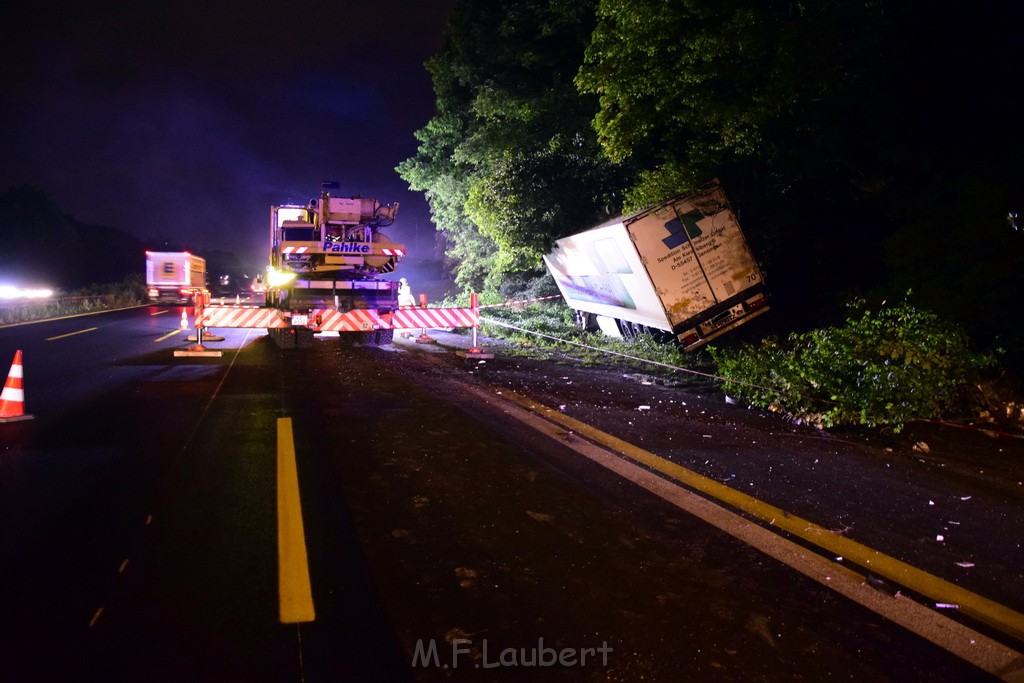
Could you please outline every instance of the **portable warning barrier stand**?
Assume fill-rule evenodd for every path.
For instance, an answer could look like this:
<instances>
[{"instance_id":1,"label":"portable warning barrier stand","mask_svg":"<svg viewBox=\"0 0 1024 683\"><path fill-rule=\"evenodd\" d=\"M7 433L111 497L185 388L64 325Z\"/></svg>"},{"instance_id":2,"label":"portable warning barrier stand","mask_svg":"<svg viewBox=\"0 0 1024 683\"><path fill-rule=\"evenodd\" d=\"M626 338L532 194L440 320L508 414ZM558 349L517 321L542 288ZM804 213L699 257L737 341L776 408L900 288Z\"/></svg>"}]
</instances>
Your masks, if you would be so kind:
<instances>
[{"instance_id":1,"label":"portable warning barrier stand","mask_svg":"<svg viewBox=\"0 0 1024 683\"><path fill-rule=\"evenodd\" d=\"M200 312L212 303L209 293L204 294L201 290L193 290L194 299ZM202 340L207 342L220 341L226 340L223 336L215 335L204 325L202 329ZM200 343L198 326L200 322L201 317L198 313L196 316L197 328L197 334L192 336L187 336L187 341L193 341ZM187 325L182 328L187 329Z\"/></svg>"},{"instance_id":2,"label":"portable warning barrier stand","mask_svg":"<svg viewBox=\"0 0 1024 683\"><path fill-rule=\"evenodd\" d=\"M479 313L475 306L477 301L476 294L471 299L475 307L457 308L431 308L426 306L426 296L421 295L422 306L405 306L392 310L363 309L341 310L327 308L310 310L304 318L308 318L308 329L314 334L330 332L365 332L371 330L396 330L403 336L409 331L418 329L422 331L417 343L437 343L425 333L429 329L474 328L474 349L471 357L485 358L476 346L475 328L479 326ZM188 351L176 352L176 355L209 355L202 343L209 328L260 329L271 331L302 328L293 327L291 314L276 308L256 306L212 306L208 304L196 310L197 345ZM430 341L422 340L426 336Z\"/></svg>"},{"instance_id":3,"label":"portable warning barrier stand","mask_svg":"<svg viewBox=\"0 0 1024 683\"><path fill-rule=\"evenodd\" d=\"M421 328L421 335L416 340L417 343L429 343L427 344L437 343L436 339L435 339L426 334L426 328L425 326ZM426 294L420 294L420 308L427 309L427 298Z\"/></svg>"},{"instance_id":4,"label":"portable warning barrier stand","mask_svg":"<svg viewBox=\"0 0 1024 683\"><path fill-rule=\"evenodd\" d=\"M22 351L17 349L8 376L0 396L0 423L20 421L33 419L34 416L25 413L24 406L24 397L22 355Z\"/></svg>"},{"instance_id":5,"label":"portable warning barrier stand","mask_svg":"<svg viewBox=\"0 0 1024 683\"><path fill-rule=\"evenodd\" d=\"M479 309L478 294L472 293L470 299L470 306L474 313L477 321L472 326L472 347L467 351L457 351L456 354L463 358L490 359L494 358L493 354L483 351L477 344L477 337L479 325Z\"/></svg>"},{"instance_id":6,"label":"portable warning barrier stand","mask_svg":"<svg viewBox=\"0 0 1024 683\"><path fill-rule=\"evenodd\" d=\"M210 300L208 293L196 292L194 296L194 317L196 332L196 337L188 337L189 341L195 340L197 343L186 350L174 350L174 357L222 357L222 350L209 350L203 345L205 324L204 319L204 311ZM215 337L210 340L218 340L223 341L224 337ZM183 320L187 319L183 310Z\"/></svg>"},{"instance_id":7,"label":"portable warning barrier stand","mask_svg":"<svg viewBox=\"0 0 1024 683\"><path fill-rule=\"evenodd\" d=\"M478 324L479 317L476 311L471 308L430 308L429 307L403 307L392 312L383 318L381 322L383 327L398 330L421 329L424 333L416 339L417 343L437 343L434 339L425 334L427 329L440 329L469 328Z\"/></svg>"}]
</instances>

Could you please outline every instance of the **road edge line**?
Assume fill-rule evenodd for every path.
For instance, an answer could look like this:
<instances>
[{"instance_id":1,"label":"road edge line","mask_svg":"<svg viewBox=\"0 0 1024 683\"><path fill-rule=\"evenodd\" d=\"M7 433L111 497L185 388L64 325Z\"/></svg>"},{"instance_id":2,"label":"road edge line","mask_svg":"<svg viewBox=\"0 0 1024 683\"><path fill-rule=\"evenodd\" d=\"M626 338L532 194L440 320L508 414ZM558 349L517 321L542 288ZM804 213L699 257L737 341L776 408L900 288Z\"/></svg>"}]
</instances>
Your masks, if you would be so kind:
<instances>
[{"instance_id":1,"label":"road edge line","mask_svg":"<svg viewBox=\"0 0 1024 683\"><path fill-rule=\"evenodd\" d=\"M897 598L881 592L865 583L863 576L822 556L809 552L797 544L722 507L715 502L678 486L678 482L760 519L857 564L857 557L867 555L872 572L883 575L877 567L901 566L905 573L898 575L900 584L924 595L923 591L908 582L907 577L930 577L932 588L945 584L954 589L957 597L974 596L973 608L998 607L983 618L960 604L960 610L1009 635L1014 635L1000 620L1008 613L1020 619L1024 617L1011 609L816 525L657 456L511 390L484 389L468 386L475 394L505 410L521 409L548 425L558 425L583 438L574 442L537 424L528 422L532 427L673 504L680 507L892 621L991 673L1012 680L1024 680L1024 655L1009 647L906 597ZM816 561L835 575L827 578L806 571L795 564L792 557L804 562ZM763 539L756 542L750 539L758 532L749 530L759 530L787 550L778 553ZM833 579L839 576L857 585L841 588ZM922 620L938 625L933 629L922 629ZM716 518L736 520L724 525L717 523ZM899 616L898 610L911 612L909 619ZM688 497L699 502L687 500L685 506L679 503ZM838 542L839 553L829 541ZM588 452L588 445L598 452ZM618 453L633 461L623 460Z\"/></svg>"}]
</instances>

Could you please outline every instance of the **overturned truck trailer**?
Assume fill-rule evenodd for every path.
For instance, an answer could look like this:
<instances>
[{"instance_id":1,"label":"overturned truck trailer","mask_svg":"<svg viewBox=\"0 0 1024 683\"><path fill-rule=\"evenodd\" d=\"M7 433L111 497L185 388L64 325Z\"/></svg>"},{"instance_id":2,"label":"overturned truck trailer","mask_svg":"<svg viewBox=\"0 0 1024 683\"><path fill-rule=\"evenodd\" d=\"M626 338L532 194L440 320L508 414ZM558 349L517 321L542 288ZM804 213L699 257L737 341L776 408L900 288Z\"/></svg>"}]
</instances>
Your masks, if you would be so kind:
<instances>
[{"instance_id":1,"label":"overturned truck trailer","mask_svg":"<svg viewBox=\"0 0 1024 683\"><path fill-rule=\"evenodd\" d=\"M692 194L675 197L631 215L614 219L584 232L560 239L544 261L568 305L576 311L579 324L586 329L629 338L639 334L650 334L662 341L676 340L687 352L768 311L764 279L721 185L716 179Z\"/></svg>"}]
</instances>

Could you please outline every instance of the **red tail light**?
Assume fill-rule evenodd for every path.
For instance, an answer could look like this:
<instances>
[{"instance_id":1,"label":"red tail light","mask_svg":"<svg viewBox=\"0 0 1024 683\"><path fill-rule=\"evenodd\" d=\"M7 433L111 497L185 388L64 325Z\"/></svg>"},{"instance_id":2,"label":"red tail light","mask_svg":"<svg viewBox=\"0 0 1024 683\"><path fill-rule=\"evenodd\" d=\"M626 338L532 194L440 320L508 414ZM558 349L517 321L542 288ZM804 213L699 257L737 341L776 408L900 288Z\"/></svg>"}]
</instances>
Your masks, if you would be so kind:
<instances>
[{"instance_id":1,"label":"red tail light","mask_svg":"<svg viewBox=\"0 0 1024 683\"><path fill-rule=\"evenodd\" d=\"M744 308L749 311L754 311L764 307L766 304L766 299L762 297L744 303Z\"/></svg>"}]
</instances>

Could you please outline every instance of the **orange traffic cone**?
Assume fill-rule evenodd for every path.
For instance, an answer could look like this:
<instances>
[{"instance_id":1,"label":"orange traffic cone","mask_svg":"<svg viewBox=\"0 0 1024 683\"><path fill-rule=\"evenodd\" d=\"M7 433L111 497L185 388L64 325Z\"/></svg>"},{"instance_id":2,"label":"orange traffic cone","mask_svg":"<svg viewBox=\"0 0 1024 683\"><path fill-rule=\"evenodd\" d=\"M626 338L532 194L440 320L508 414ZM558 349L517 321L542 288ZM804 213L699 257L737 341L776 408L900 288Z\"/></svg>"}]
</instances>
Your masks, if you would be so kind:
<instances>
[{"instance_id":1,"label":"orange traffic cone","mask_svg":"<svg viewBox=\"0 0 1024 683\"><path fill-rule=\"evenodd\" d=\"M188 330L188 321L187 310L183 308L181 317L180 328L182 330Z\"/></svg>"},{"instance_id":2,"label":"orange traffic cone","mask_svg":"<svg viewBox=\"0 0 1024 683\"><path fill-rule=\"evenodd\" d=\"M22 350L17 350L7 379L0 395L0 423L31 419L33 416L24 414L24 398L23 379Z\"/></svg>"}]
</instances>

